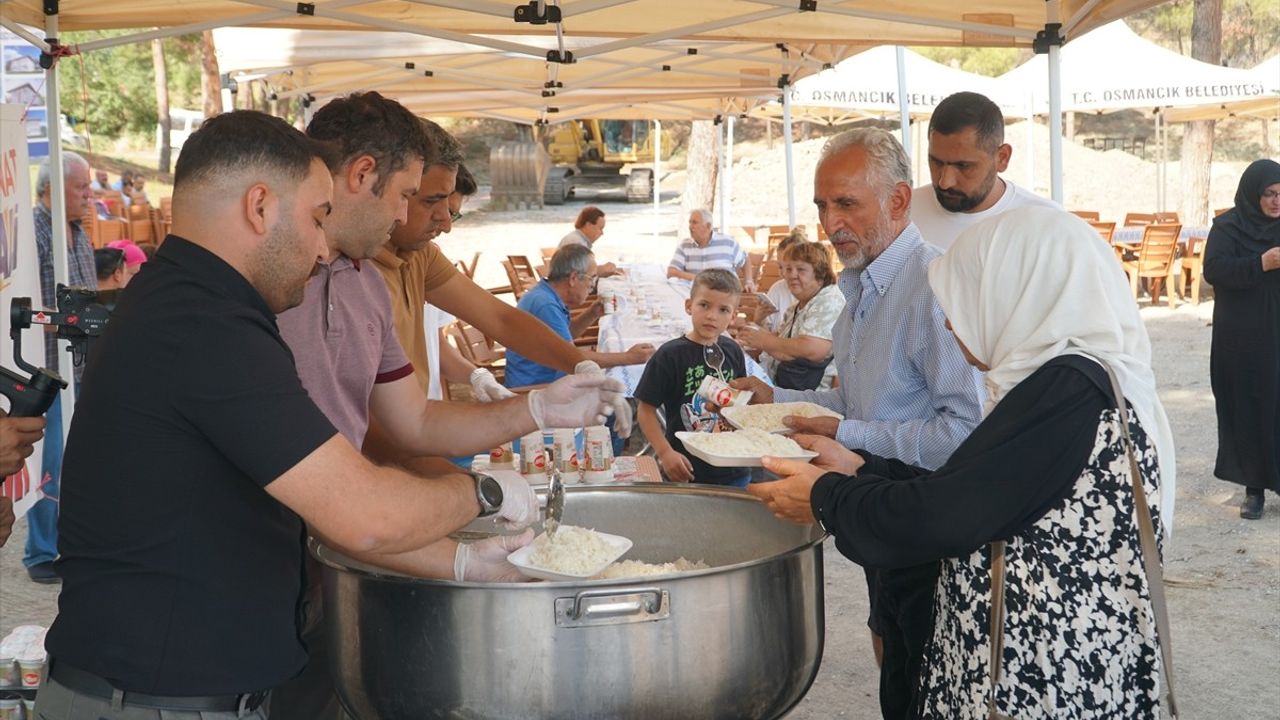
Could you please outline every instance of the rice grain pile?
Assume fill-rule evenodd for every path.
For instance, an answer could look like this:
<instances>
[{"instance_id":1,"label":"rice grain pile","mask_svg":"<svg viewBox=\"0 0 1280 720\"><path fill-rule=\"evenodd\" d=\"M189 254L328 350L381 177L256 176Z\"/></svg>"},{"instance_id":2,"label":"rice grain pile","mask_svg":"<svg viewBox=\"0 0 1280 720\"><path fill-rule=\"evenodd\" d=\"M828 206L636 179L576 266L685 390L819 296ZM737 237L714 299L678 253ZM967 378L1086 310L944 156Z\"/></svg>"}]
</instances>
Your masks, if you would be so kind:
<instances>
[{"instance_id":1,"label":"rice grain pile","mask_svg":"<svg viewBox=\"0 0 1280 720\"><path fill-rule=\"evenodd\" d=\"M767 403L734 408L732 412L732 420L747 429L756 429L768 432L779 432L787 429L782 419L790 415L809 418L826 416L837 417L835 413L812 403L804 402L795 402L791 403Z\"/></svg>"},{"instance_id":2,"label":"rice grain pile","mask_svg":"<svg viewBox=\"0 0 1280 720\"><path fill-rule=\"evenodd\" d=\"M537 567L557 573L576 575L588 575L616 558L621 553L598 533L592 529L562 524L550 540L545 533L534 540L534 550L529 556L529 562Z\"/></svg>"},{"instance_id":3,"label":"rice grain pile","mask_svg":"<svg viewBox=\"0 0 1280 720\"><path fill-rule=\"evenodd\" d=\"M768 455L793 457L802 453L803 449L791 438L757 429L747 429L731 432L709 433L695 433L684 440L686 445L693 445L698 449L709 454L725 457L758 457Z\"/></svg>"},{"instance_id":4,"label":"rice grain pile","mask_svg":"<svg viewBox=\"0 0 1280 720\"><path fill-rule=\"evenodd\" d=\"M621 579L669 574L701 570L711 568L706 563L699 561L691 561L681 556L675 562L661 563L649 563L633 560L626 560L614 563L592 579Z\"/></svg>"}]
</instances>

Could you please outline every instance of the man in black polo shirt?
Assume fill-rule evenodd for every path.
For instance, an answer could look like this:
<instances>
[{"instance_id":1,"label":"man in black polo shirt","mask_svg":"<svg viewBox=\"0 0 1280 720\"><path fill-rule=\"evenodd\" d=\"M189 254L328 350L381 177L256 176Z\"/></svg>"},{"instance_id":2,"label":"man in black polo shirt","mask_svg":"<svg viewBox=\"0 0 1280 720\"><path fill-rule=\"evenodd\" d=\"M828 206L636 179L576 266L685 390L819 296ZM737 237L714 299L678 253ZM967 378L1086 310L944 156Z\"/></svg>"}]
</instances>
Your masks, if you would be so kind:
<instances>
[{"instance_id":1,"label":"man in black polo shirt","mask_svg":"<svg viewBox=\"0 0 1280 720\"><path fill-rule=\"evenodd\" d=\"M292 355L278 333L274 314L298 303L316 263L327 256L323 223L330 209L332 186L326 148L277 119L255 112L234 112L211 119L188 140L176 166L173 234L129 286L94 351L68 441L62 498L59 614L47 636L51 678L39 694L37 715L48 720L169 718L171 711L201 712L201 718L266 717L264 695L299 671L306 660L296 616L303 579L304 521L330 544L358 558L388 566L452 566L456 545L439 541L486 509L510 520L532 519L529 497L480 495L478 483L462 473L426 482L398 470L373 466L343 438L313 403L297 378ZM121 464L118 451L142 437L147 449Z\"/></svg>"}]
</instances>

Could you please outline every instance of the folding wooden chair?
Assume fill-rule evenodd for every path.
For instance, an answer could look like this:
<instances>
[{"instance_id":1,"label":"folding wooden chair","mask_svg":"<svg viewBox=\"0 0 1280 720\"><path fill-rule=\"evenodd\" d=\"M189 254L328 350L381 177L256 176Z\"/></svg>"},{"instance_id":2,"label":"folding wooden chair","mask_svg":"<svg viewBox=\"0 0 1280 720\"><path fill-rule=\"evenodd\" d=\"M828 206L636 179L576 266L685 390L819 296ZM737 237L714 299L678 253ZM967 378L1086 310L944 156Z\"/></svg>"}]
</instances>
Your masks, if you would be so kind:
<instances>
[{"instance_id":1,"label":"folding wooden chair","mask_svg":"<svg viewBox=\"0 0 1280 720\"><path fill-rule=\"evenodd\" d=\"M462 273L470 279L474 279L474 275L481 253L476 251L469 266L466 262L460 260L455 262L455 264Z\"/></svg>"},{"instance_id":2,"label":"folding wooden chair","mask_svg":"<svg viewBox=\"0 0 1280 720\"><path fill-rule=\"evenodd\" d=\"M771 286L782 279L780 264L777 260L771 260L763 263L760 269L759 278L757 282L757 287L760 292L767 292Z\"/></svg>"},{"instance_id":3,"label":"folding wooden chair","mask_svg":"<svg viewBox=\"0 0 1280 720\"><path fill-rule=\"evenodd\" d=\"M149 205L145 203L134 202L128 207L129 229L129 237L134 243L154 242L154 229L152 224L151 209Z\"/></svg>"},{"instance_id":4,"label":"folding wooden chair","mask_svg":"<svg viewBox=\"0 0 1280 720\"><path fill-rule=\"evenodd\" d=\"M457 320L447 326L446 333L449 340L458 350L463 357L474 365L490 370L501 383L504 376L505 366L505 349L487 337L479 330L461 320Z\"/></svg>"},{"instance_id":5,"label":"folding wooden chair","mask_svg":"<svg viewBox=\"0 0 1280 720\"><path fill-rule=\"evenodd\" d=\"M519 255L508 255L504 265L511 283L512 291L518 300L527 291L538 284L539 278L527 256Z\"/></svg>"},{"instance_id":6,"label":"folding wooden chair","mask_svg":"<svg viewBox=\"0 0 1280 720\"><path fill-rule=\"evenodd\" d=\"M1159 212L1155 214L1155 224L1180 224L1181 222L1178 213L1174 212Z\"/></svg>"},{"instance_id":7,"label":"folding wooden chair","mask_svg":"<svg viewBox=\"0 0 1280 720\"><path fill-rule=\"evenodd\" d=\"M1100 220L1100 212L1094 211L1072 210L1071 213L1087 221L1095 222Z\"/></svg>"},{"instance_id":8,"label":"folding wooden chair","mask_svg":"<svg viewBox=\"0 0 1280 720\"><path fill-rule=\"evenodd\" d=\"M1200 295L1203 278L1203 269L1204 251L1207 239L1203 237L1193 236L1188 239L1181 261L1181 270L1179 274L1179 293L1185 301L1188 297L1188 284L1190 288L1192 304L1199 305Z\"/></svg>"},{"instance_id":9,"label":"folding wooden chair","mask_svg":"<svg viewBox=\"0 0 1280 720\"><path fill-rule=\"evenodd\" d=\"M1124 218L1122 225L1124 227L1144 226L1156 223L1156 218L1155 214L1147 213L1127 213Z\"/></svg>"},{"instance_id":10,"label":"folding wooden chair","mask_svg":"<svg viewBox=\"0 0 1280 720\"><path fill-rule=\"evenodd\" d=\"M1176 224L1151 224L1145 228L1142 242L1136 260L1123 262L1123 266L1130 279L1131 288L1134 299L1138 297L1140 283L1144 279L1148 280L1150 298L1153 304L1157 301L1161 290L1165 291L1170 309L1175 307L1174 287L1175 279L1175 259L1181 227Z\"/></svg>"},{"instance_id":11,"label":"folding wooden chair","mask_svg":"<svg viewBox=\"0 0 1280 720\"><path fill-rule=\"evenodd\" d=\"M1111 244L1116 224L1113 222L1102 222L1094 220L1089 222L1089 225L1093 227L1108 244Z\"/></svg>"}]
</instances>

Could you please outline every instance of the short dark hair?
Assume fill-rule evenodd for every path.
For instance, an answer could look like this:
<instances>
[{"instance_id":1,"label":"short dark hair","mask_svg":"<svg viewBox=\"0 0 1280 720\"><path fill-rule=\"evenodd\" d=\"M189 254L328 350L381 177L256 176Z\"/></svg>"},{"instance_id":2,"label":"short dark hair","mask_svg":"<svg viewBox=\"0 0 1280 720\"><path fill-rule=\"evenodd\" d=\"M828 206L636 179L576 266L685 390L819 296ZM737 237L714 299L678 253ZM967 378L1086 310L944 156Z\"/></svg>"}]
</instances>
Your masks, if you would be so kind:
<instances>
[{"instance_id":1,"label":"short dark hair","mask_svg":"<svg viewBox=\"0 0 1280 720\"><path fill-rule=\"evenodd\" d=\"M460 164L458 168L455 186L455 191L466 198L473 195L478 191L478 184L474 177L465 164Z\"/></svg>"},{"instance_id":2,"label":"short dark hair","mask_svg":"<svg viewBox=\"0 0 1280 720\"><path fill-rule=\"evenodd\" d=\"M332 169L336 156L331 147L308 137L282 119L253 110L239 110L221 114L207 120L186 140L175 165L174 190L179 193L187 184L201 181L222 172L235 171L248 167L263 167L279 173L291 180L302 181L310 173L312 160L319 159Z\"/></svg>"},{"instance_id":3,"label":"short dark hair","mask_svg":"<svg viewBox=\"0 0 1280 720\"><path fill-rule=\"evenodd\" d=\"M424 159L424 167L438 165L451 169L455 169L460 166L464 158L462 145L455 137L438 124L428 119L419 119L430 145L430 152Z\"/></svg>"},{"instance_id":4,"label":"short dark hair","mask_svg":"<svg viewBox=\"0 0 1280 720\"><path fill-rule=\"evenodd\" d=\"M1004 141L1004 118L998 106L987 97L978 93L964 91L952 94L937 105L929 122L928 133L938 132L943 135L952 135L971 127L975 129L978 140L982 147L989 152L994 152Z\"/></svg>"},{"instance_id":5,"label":"short dark hair","mask_svg":"<svg viewBox=\"0 0 1280 720\"><path fill-rule=\"evenodd\" d=\"M697 288L702 287L710 290L729 293L735 296L740 296L742 291L741 283L734 273L724 269L715 268L701 271L694 277L691 289L690 298L696 293Z\"/></svg>"},{"instance_id":6,"label":"short dark hair","mask_svg":"<svg viewBox=\"0 0 1280 720\"><path fill-rule=\"evenodd\" d=\"M814 274L823 287L834 284L836 280L827 246L817 242L801 241L789 246L779 253L781 261L792 261L809 263L814 269Z\"/></svg>"},{"instance_id":7,"label":"short dark hair","mask_svg":"<svg viewBox=\"0 0 1280 720\"><path fill-rule=\"evenodd\" d=\"M575 228L580 229L586 225L596 223L600 218L605 216L604 211L597 207L593 206L587 206L580 211L575 222Z\"/></svg>"},{"instance_id":8,"label":"short dark hair","mask_svg":"<svg viewBox=\"0 0 1280 720\"><path fill-rule=\"evenodd\" d=\"M367 155L373 158L378 178L372 191L380 196L391 176L404 168L415 158L425 162L433 153L432 145L421 120L401 104L372 91L363 93L356 93L332 100L316 112L307 128L307 134L312 138L332 143L338 148L341 156L339 167L344 166L357 157Z\"/></svg>"},{"instance_id":9,"label":"short dark hair","mask_svg":"<svg viewBox=\"0 0 1280 720\"><path fill-rule=\"evenodd\" d=\"M96 274L98 281L104 281L117 271L125 266L125 254L123 250L116 248L99 248L94 250L94 257Z\"/></svg>"}]
</instances>

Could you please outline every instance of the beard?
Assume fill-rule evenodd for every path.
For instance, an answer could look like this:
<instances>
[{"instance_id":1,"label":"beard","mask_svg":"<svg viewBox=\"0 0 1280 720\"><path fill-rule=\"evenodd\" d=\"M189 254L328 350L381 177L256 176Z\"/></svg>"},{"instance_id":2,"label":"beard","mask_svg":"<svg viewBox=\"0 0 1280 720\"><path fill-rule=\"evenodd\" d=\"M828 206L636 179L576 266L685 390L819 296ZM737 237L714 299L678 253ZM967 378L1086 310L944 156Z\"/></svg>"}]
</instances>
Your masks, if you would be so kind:
<instances>
[{"instance_id":1,"label":"beard","mask_svg":"<svg viewBox=\"0 0 1280 720\"><path fill-rule=\"evenodd\" d=\"M300 242L292 222L286 218L277 223L253 258L255 285L271 310L278 314L290 308L300 305L304 299L306 284L319 267L313 261L309 266L305 266L297 247Z\"/></svg>"},{"instance_id":2,"label":"beard","mask_svg":"<svg viewBox=\"0 0 1280 720\"><path fill-rule=\"evenodd\" d=\"M934 186L935 195L940 205L949 212L969 212L981 205L991 193L996 179L996 174L993 170L980 187L976 193L968 194L955 189L945 190Z\"/></svg>"},{"instance_id":3,"label":"beard","mask_svg":"<svg viewBox=\"0 0 1280 720\"><path fill-rule=\"evenodd\" d=\"M883 216L875 226L869 228L861 238L849 229L843 229L830 236L829 240L833 245L838 257L845 268L860 272L879 256L887 245L891 231L888 217Z\"/></svg>"}]
</instances>

